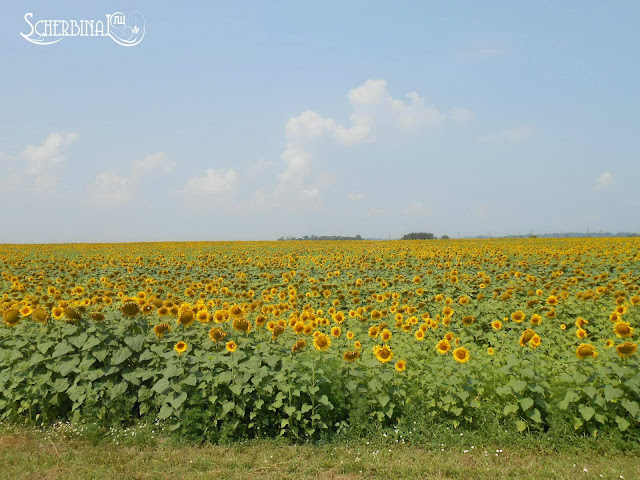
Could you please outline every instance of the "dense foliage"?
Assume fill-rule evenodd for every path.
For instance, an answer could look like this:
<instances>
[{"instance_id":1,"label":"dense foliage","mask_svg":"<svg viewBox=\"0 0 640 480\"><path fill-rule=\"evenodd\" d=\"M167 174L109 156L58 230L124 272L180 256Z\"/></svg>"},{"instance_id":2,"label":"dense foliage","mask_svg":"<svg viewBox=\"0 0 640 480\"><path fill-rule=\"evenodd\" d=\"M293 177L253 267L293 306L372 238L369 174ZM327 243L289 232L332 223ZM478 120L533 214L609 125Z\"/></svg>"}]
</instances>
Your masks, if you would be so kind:
<instances>
[{"instance_id":1,"label":"dense foliage","mask_svg":"<svg viewBox=\"0 0 640 480\"><path fill-rule=\"evenodd\" d=\"M371 425L447 425L453 428L479 429L491 422L522 433L567 430L591 434L614 431L633 438L640 437L640 368L634 329L640 315L640 242L636 239L525 239L413 242L251 242L167 244L0 246L0 309L4 323L0 330L0 419L46 423L67 420L107 425L133 423L140 419L162 422L168 430L211 439L264 436L315 437L334 432L367 430Z\"/></svg>"}]
</instances>

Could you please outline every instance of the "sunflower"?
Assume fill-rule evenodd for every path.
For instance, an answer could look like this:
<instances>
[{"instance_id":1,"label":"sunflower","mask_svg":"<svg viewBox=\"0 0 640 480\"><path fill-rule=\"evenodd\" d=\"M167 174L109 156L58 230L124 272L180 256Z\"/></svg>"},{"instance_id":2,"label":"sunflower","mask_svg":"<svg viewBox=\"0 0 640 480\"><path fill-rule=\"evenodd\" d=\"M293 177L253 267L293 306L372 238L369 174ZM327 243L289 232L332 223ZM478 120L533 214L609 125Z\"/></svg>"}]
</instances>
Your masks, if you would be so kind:
<instances>
[{"instance_id":1,"label":"sunflower","mask_svg":"<svg viewBox=\"0 0 640 480\"><path fill-rule=\"evenodd\" d=\"M394 355L392 351L389 347L377 345L373 347L373 351L374 355L379 362L383 363L387 363L391 361Z\"/></svg>"},{"instance_id":2,"label":"sunflower","mask_svg":"<svg viewBox=\"0 0 640 480\"><path fill-rule=\"evenodd\" d=\"M519 310L511 314L511 318L514 322L519 323L521 323L526 317L526 315L521 311Z\"/></svg>"},{"instance_id":3,"label":"sunflower","mask_svg":"<svg viewBox=\"0 0 640 480\"><path fill-rule=\"evenodd\" d=\"M530 320L530 321L533 326L536 326L541 325L542 321L542 317L538 314L533 314Z\"/></svg>"},{"instance_id":4,"label":"sunflower","mask_svg":"<svg viewBox=\"0 0 640 480\"><path fill-rule=\"evenodd\" d=\"M575 322L575 325L580 328L584 328L585 324L586 325L590 323L585 319L581 317L578 317Z\"/></svg>"},{"instance_id":5,"label":"sunflower","mask_svg":"<svg viewBox=\"0 0 640 480\"><path fill-rule=\"evenodd\" d=\"M294 353L302 351L307 346L307 342L303 339L299 339L301 340L296 341L292 348L292 353Z\"/></svg>"},{"instance_id":6,"label":"sunflower","mask_svg":"<svg viewBox=\"0 0 640 480\"><path fill-rule=\"evenodd\" d=\"M627 338L633 336L634 329L630 325L630 323L622 321L620 321L615 324L614 329L613 328L615 334L620 338Z\"/></svg>"},{"instance_id":7,"label":"sunflower","mask_svg":"<svg viewBox=\"0 0 640 480\"><path fill-rule=\"evenodd\" d=\"M584 359L588 357L596 358L598 354L594 346L590 344L584 343L577 347L576 352L576 356L581 359Z\"/></svg>"},{"instance_id":8,"label":"sunflower","mask_svg":"<svg viewBox=\"0 0 640 480\"><path fill-rule=\"evenodd\" d=\"M377 338L379 336L380 332L380 328L377 326L373 326L369 328L368 333L369 337L373 338Z\"/></svg>"},{"instance_id":9,"label":"sunflower","mask_svg":"<svg viewBox=\"0 0 640 480\"><path fill-rule=\"evenodd\" d=\"M533 336L529 343L529 346L533 348L536 348L540 346L541 344L541 337L537 334Z\"/></svg>"},{"instance_id":10,"label":"sunflower","mask_svg":"<svg viewBox=\"0 0 640 480\"><path fill-rule=\"evenodd\" d=\"M342 332L340 327L336 326L331 328L331 336L335 338L339 338L340 337Z\"/></svg>"},{"instance_id":11,"label":"sunflower","mask_svg":"<svg viewBox=\"0 0 640 480\"><path fill-rule=\"evenodd\" d=\"M188 346L187 346L186 342L182 341L178 341L174 346L174 349L178 355L180 355L187 351Z\"/></svg>"},{"instance_id":12,"label":"sunflower","mask_svg":"<svg viewBox=\"0 0 640 480\"><path fill-rule=\"evenodd\" d=\"M317 331L317 335L314 334L314 339L313 343L316 350L321 351L325 351L331 346L331 341L330 337L321 332Z\"/></svg>"},{"instance_id":13,"label":"sunflower","mask_svg":"<svg viewBox=\"0 0 640 480\"><path fill-rule=\"evenodd\" d=\"M522 334L519 340L519 344L522 348L523 347L527 346L531 340L536 334L532 329L526 329Z\"/></svg>"},{"instance_id":14,"label":"sunflower","mask_svg":"<svg viewBox=\"0 0 640 480\"><path fill-rule=\"evenodd\" d=\"M628 358L632 355L637 351L637 344L630 342L626 342L616 346L616 350L619 357L624 359Z\"/></svg>"},{"instance_id":15,"label":"sunflower","mask_svg":"<svg viewBox=\"0 0 640 480\"><path fill-rule=\"evenodd\" d=\"M473 324L476 320L474 316L472 315L467 315L462 318L462 321L463 325L468 326Z\"/></svg>"},{"instance_id":16,"label":"sunflower","mask_svg":"<svg viewBox=\"0 0 640 480\"><path fill-rule=\"evenodd\" d=\"M140 313L140 307L138 303L134 301L126 301L120 308L120 310L124 315L128 317L132 317Z\"/></svg>"},{"instance_id":17,"label":"sunflower","mask_svg":"<svg viewBox=\"0 0 640 480\"><path fill-rule=\"evenodd\" d=\"M11 308L5 311L3 316L5 324L6 324L10 327L12 327L18 324L21 320L20 312L16 309Z\"/></svg>"},{"instance_id":18,"label":"sunflower","mask_svg":"<svg viewBox=\"0 0 640 480\"><path fill-rule=\"evenodd\" d=\"M356 340L354 343L354 348L359 350L360 349L362 348L362 345L360 341Z\"/></svg>"},{"instance_id":19,"label":"sunflower","mask_svg":"<svg viewBox=\"0 0 640 480\"><path fill-rule=\"evenodd\" d=\"M581 328L578 328L576 331L576 337L580 339L583 339L587 337L588 336L587 331Z\"/></svg>"},{"instance_id":20,"label":"sunflower","mask_svg":"<svg viewBox=\"0 0 640 480\"><path fill-rule=\"evenodd\" d=\"M554 306L558 304L559 302L558 298L554 295L552 295L547 298L546 303L551 306Z\"/></svg>"},{"instance_id":21,"label":"sunflower","mask_svg":"<svg viewBox=\"0 0 640 480\"><path fill-rule=\"evenodd\" d=\"M436 348L437 352L442 355L446 354L451 348L451 344L447 341L443 339L444 340L441 340L437 343Z\"/></svg>"},{"instance_id":22,"label":"sunflower","mask_svg":"<svg viewBox=\"0 0 640 480\"><path fill-rule=\"evenodd\" d=\"M491 323L492 328L497 331L501 330L503 328L503 324L500 320L496 320Z\"/></svg>"},{"instance_id":23,"label":"sunflower","mask_svg":"<svg viewBox=\"0 0 640 480\"><path fill-rule=\"evenodd\" d=\"M230 312L231 316L236 317L242 316L244 312L243 311L242 307L238 305L232 305L229 309L229 314Z\"/></svg>"},{"instance_id":24,"label":"sunflower","mask_svg":"<svg viewBox=\"0 0 640 480\"><path fill-rule=\"evenodd\" d=\"M214 327L209 330L208 335L211 340L215 343L219 341L223 340L226 335L226 332L225 332L221 329L217 327Z\"/></svg>"},{"instance_id":25,"label":"sunflower","mask_svg":"<svg viewBox=\"0 0 640 480\"><path fill-rule=\"evenodd\" d=\"M20 315L23 317L27 317L32 314L33 310L31 306L27 305L24 305L20 310Z\"/></svg>"},{"instance_id":26,"label":"sunflower","mask_svg":"<svg viewBox=\"0 0 640 480\"><path fill-rule=\"evenodd\" d=\"M34 310L32 319L44 325L46 325L48 321L49 317L49 313L41 307L38 307Z\"/></svg>"},{"instance_id":27,"label":"sunflower","mask_svg":"<svg viewBox=\"0 0 640 480\"><path fill-rule=\"evenodd\" d=\"M160 323L154 327L154 332L158 338L163 338L164 333L168 331L170 332L171 328L169 324L165 323Z\"/></svg>"},{"instance_id":28,"label":"sunflower","mask_svg":"<svg viewBox=\"0 0 640 480\"><path fill-rule=\"evenodd\" d=\"M237 331L241 331L245 333L249 333L251 330L251 322L249 322L246 318L242 317L236 317L235 319L234 317L232 324L232 328Z\"/></svg>"},{"instance_id":29,"label":"sunflower","mask_svg":"<svg viewBox=\"0 0 640 480\"><path fill-rule=\"evenodd\" d=\"M493 347L489 347L487 350L488 355L494 355L495 353L495 349Z\"/></svg>"},{"instance_id":30,"label":"sunflower","mask_svg":"<svg viewBox=\"0 0 640 480\"><path fill-rule=\"evenodd\" d=\"M196 320L201 323L208 323L210 320L210 316L207 310L205 309L201 309L196 315Z\"/></svg>"},{"instance_id":31,"label":"sunflower","mask_svg":"<svg viewBox=\"0 0 640 480\"><path fill-rule=\"evenodd\" d=\"M353 351L348 351L343 354L343 359L347 362L352 363L350 362L355 362L360 356L360 352L357 350Z\"/></svg>"},{"instance_id":32,"label":"sunflower","mask_svg":"<svg viewBox=\"0 0 640 480\"><path fill-rule=\"evenodd\" d=\"M398 360L395 364L395 370L399 372L403 372L406 370L407 364L405 360Z\"/></svg>"},{"instance_id":33,"label":"sunflower","mask_svg":"<svg viewBox=\"0 0 640 480\"><path fill-rule=\"evenodd\" d=\"M453 357L456 362L461 363L465 363L469 360L470 356L470 355L469 351L465 348L463 347L459 347L454 350L453 351Z\"/></svg>"},{"instance_id":34,"label":"sunflower","mask_svg":"<svg viewBox=\"0 0 640 480\"><path fill-rule=\"evenodd\" d=\"M236 351L238 347L238 344L234 341L233 340L226 343L225 347L228 352L232 353Z\"/></svg>"},{"instance_id":35,"label":"sunflower","mask_svg":"<svg viewBox=\"0 0 640 480\"><path fill-rule=\"evenodd\" d=\"M605 348L610 348L614 346L615 344L613 340L609 339L608 338L605 342Z\"/></svg>"},{"instance_id":36,"label":"sunflower","mask_svg":"<svg viewBox=\"0 0 640 480\"><path fill-rule=\"evenodd\" d=\"M177 323L183 326L183 327L187 327L193 324L195 320L195 316L193 312L189 309L184 309L181 313L177 319Z\"/></svg>"},{"instance_id":37,"label":"sunflower","mask_svg":"<svg viewBox=\"0 0 640 480\"><path fill-rule=\"evenodd\" d=\"M61 319L63 315L64 311L63 307L57 306L52 309L52 317L57 320Z\"/></svg>"},{"instance_id":38,"label":"sunflower","mask_svg":"<svg viewBox=\"0 0 640 480\"><path fill-rule=\"evenodd\" d=\"M424 340L425 336L424 330L420 329L419 329L414 333L414 338L415 336L416 340L420 341Z\"/></svg>"},{"instance_id":39,"label":"sunflower","mask_svg":"<svg viewBox=\"0 0 640 480\"><path fill-rule=\"evenodd\" d=\"M346 334L346 338L349 340L351 340L353 339L355 335L354 332L350 331L349 330Z\"/></svg>"},{"instance_id":40,"label":"sunflower","mask_svg":"<svg viewBox=\"0 0 640 480\"><path fill-rule=\"evenodd\" d=\"M383 342L388 342L390 341L392 337L392 333L390 330L386 329L385 329L380 333L380 337Z\"/></svg>"}]
</instances>

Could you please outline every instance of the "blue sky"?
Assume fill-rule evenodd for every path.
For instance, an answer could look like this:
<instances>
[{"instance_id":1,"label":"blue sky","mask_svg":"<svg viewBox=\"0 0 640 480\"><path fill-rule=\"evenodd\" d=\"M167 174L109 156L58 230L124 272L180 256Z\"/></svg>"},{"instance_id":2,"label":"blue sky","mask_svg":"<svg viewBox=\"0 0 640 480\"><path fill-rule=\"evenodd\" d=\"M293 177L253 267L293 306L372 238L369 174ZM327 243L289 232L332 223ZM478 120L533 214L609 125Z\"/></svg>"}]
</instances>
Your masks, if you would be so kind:
<instances>
[{"instance_id":1,"label":"blue sky","mask_svg":"<svg viewBox=\"0 0 640 480\"><path fill-rule=\"evenodd\" d=\"M430 231L440 235L509 234L578 231L638 231L640 163L640 58L637 28L640 6L637 2L350 2L43 2L4 2L0 7L0 188L3 192L1 242L275 239L283 235L325 234L397 237L412 231ZM138 45L124 48L106 37L72 37L48 46L30 44L20 34L30 30L23 16L29 11L37 19L99 19L115 11L143 13L146 33Z\"/></svg>"}]
</instances>

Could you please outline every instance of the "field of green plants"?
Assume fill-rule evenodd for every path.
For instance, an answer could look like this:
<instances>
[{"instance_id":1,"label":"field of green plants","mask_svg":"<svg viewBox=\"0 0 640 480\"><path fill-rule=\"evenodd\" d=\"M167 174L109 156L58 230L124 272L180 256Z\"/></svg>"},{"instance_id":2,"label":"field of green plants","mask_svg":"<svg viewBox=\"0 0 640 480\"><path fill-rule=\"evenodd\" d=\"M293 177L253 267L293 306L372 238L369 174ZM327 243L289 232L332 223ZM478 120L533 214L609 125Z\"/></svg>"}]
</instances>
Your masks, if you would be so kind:
<instances>
[{"instance_id":1,"label":"field of green plants","mask_svg":"<svg viewBox=\"0 0 640 480\"><path fill-rule=\"evenodd\" d=\"M495 426L524 435L575 433L590 436L613 434L631 442L640 439L640 366L635 329L640 316L640 240L633 239L500 240L369 242L262 242L0 246L0 310L4 322L0 330L0 421L43 425L69 420L73 424L96 424L103 428L149 423L187 437L215 441L246 438L318 439L347 432L364 435L376 426L423 432L444 426L464 432Z\"/></svg>"}]
</instances>

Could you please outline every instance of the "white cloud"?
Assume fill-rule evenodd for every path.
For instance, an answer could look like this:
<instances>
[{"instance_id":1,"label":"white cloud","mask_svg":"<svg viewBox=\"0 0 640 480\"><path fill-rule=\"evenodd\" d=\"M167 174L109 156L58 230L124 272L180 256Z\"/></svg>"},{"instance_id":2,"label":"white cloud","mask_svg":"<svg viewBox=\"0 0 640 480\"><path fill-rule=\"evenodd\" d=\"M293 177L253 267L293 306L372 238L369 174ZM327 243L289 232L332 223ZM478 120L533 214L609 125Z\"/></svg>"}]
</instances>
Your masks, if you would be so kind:
<instances>
[{"instance_id":1,"label":"white cloud","mask_svg":"<svg viewBox=\"0 0 640 480\"><path fill-rule=\"evenodd\" d=\"M48 173L51 169L60 165L65 161L64 150L78 139L78 135L74 133L70 133L65 136L55 133L47 135L42 145L38 146L29 145L25 149L22 154L27 163L26 173L33 175L39 175Z\"/></svg>"},{"instance_id":2,"label":"white cloud","mask_svg":"<svg viewBox=\"0 0 640 480\"><path fill-rule=\"evenodd\" d=\"M170 173L176 166L175 162L171 161L164 152L157 152L147 156L143 159L134 162L131 169L131 175L136 178L160 170L165 173Z\"/></svg>"},{"instance_id":3,"label":"white cloud","mask_svg":"<svg viewBox=\"0 0 640 480\"><path fill-rule=\"evenodd\" d=\"M607 187L610 185L614 184L615 182L614 176L609 172L603 172L598 178L597 184L594 188L595 190L599 190Z\"/></svg>"},{"instance_id":4,"label":"white cloud","mask_svg":"<svg viewBox=\"0 0 640 480\"><path fill-rule=\"evenodd\" d=\"M0 152L0 162L9 162L13 160L13 157L10 155L3 152Z\"/></svg>"},{"instance_id":5,"label":"white cloud","mask_svg":"<svg viewBox=\"0 0 640 480\"><path fill-rule=\"evenodd\" d=\"M90 203L96 206L107 208L116 208L121 207L129 203L136 195L141 181L146 176L156 171L167 173L171 172L175 168L175 163L166 156L165 152L157 152L147 156L141 160L134 161L131 166L129 176L122 176L115 172L111 171L102 172L96 176L95 180L87 187L90 197Z\"/></svg>"},{"instance_id":6,"label":"white cloud","mask_svg":"<svg viewBox=\"0 0 640 480\"><path fill-rule=\"evenodd\" d=\"M66 135L53 133L46 136L42 144L38 146L29 145L22 151L22 157L26 163L24 171L16 174L28 176L23 181L23 185L31 185L36 191L40 193L53 190L58 183L59 179L57 172L59 168L66 160L65 152L70 145L77 141L78 137L77 133L70 133ZM2 160L10 160L13 158L7 155L2 155Z\"/></svg>"},{"instance_id":7,"label":"white cloud","mask_svg":"<svg viewBox=\"0 0 640 480\"><path fill-rule=\"evenodd\" d=\"M449 118L457 123L467 123L473 120L474 116L470 110L460 107L452 109L449 114L442 113L434 107L426 104L423 98L416 92L407 93L406 100L393 98L387 90L387 82L383 80L369 79L363 84L349 91L347 96L352 109L349 119L350 126L341 125L334 119L309 110L290 118L286 125L286 134L287 144L282 155L286 165L284 170L278 175L278 184L274 192L275 197L286 196L296 198L309 197L308 192L314 191L313 199L320 195L320 185L308 185L311 172L311 159L310 147L312 142L325 138L341 146L353 146L363 142L375 142L378 136L391 136L397 133L412 133L436 127Z\"/></svg>"},{"instance_id":8,"label":"white cloud","mask_svg":"<svg viewBox=\"0 0 640 480\"><path fill-rule=\"evenodd\" d=\"M90 199L91 203L97 206L107 208L114 208L123 206L129 202L133 193L133 189L131 179L127 177L121 176L114 172L103 172L98 174L95 180L89 187L91 194Z\"/></svg>"},{"instance_id":9,"label":"white cloud","mask_svg":"<svg viewBox=\"0 0 640 480\"><path fill-rule=\"evenodd\" d=\"M237 178L237 174L234 169L230 168L226 171L217 171L213 169L207 169L203 176L191 178L181 193L188 195L200 195L204 196L228 193L234 190Z\"/></svg>"},{"instance_id":10,"label":"white cloud","mask_svg":"<svg viewBox=\"0 0 640 480\"><path fill-rule=\"evenodd\" d=\"M358 202L363 200L366 198L365 194L361 193L349 193L347 197L349 201Z\"/></svg>"},{"instance_id":11,"label":"white cloud","mask_svg":"<svg viewBox=\"0 0 640 480\"><path fill-rule=\"evenodd\" d=\"M502 130L496 134L480 136L479 140L484 143L513 143L526 140L534 135L536 131L532 128L527 126L516 127Z\"/></svg>"},{"instance_id":12,"label":"white cloud","mask_svg":"<svg viewBox=\"0 0 640 480\"><path fill-rule=\"evenodd\" d=\"M274 165L274 161L263 159L261 159L256 162L250 165L249 170L252 173L256 173L261 172L268 169Z\"/></svg>"}]
</instances>

